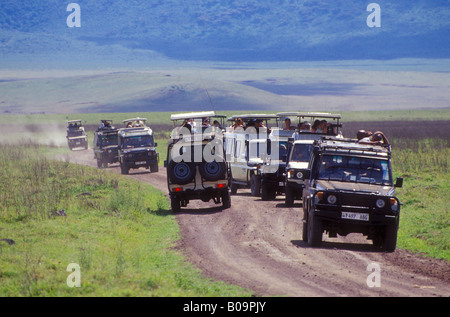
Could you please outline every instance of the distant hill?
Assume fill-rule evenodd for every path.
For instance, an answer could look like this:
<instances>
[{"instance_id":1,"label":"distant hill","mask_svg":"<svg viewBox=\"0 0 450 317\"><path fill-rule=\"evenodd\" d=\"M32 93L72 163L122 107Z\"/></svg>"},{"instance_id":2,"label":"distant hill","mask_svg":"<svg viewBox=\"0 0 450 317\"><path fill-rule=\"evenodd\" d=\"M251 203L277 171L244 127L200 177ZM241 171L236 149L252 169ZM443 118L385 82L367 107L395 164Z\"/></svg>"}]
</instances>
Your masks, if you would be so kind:
<instances>
[{"instance_id":1,"label":"distant hill","mask_svg":"<svg viewBox=\"0 0 450 317\"><path fill-rule=\"evenodd\" d=\"M296 61L358 59L431 58L450 58L450 2L446 0L418 0L374 1L381 6L381 28L369 28L365 22L370 13L365 10L370 1L352 0L341 1L297 0L235 0L225 1L197 0L193 1L163 0L142 1L134 0L72 0L81 6L81 28L70 28L66 25L68 1L52 0L2 0L0 4L0 67L11 65L26 65L35 66L39 63L51 65L57 63L68 65L92 64L100 67L120 65L149 63L167 59L225 61Z\"/></svg>"}]
</instances>

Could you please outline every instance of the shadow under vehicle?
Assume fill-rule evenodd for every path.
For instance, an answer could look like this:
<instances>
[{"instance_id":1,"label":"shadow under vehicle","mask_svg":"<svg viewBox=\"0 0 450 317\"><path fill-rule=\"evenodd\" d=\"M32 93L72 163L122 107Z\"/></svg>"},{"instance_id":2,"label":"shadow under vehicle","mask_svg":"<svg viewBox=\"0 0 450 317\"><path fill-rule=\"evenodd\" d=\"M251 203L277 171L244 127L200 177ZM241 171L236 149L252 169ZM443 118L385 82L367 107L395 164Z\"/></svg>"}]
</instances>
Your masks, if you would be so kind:
<instances>
[{"instance_id":1,"label":"shadow under vehicle","mask_svg":"<svg viewBox=\"0 0 450 317\"><path fill-rule=\"evenodd\" d=\"M72 121L68 121L67 132L66 139L67 137L68 145L69 149L72 150L75 148L81 148L88 149L88 138L87 136L81 120L70 120Z\"/></svg>"},{"instance_id":2,"label":"shadow under vehicle","mask_svg":"<svg viewBox=\"0 0 450 317\"><path fill-rule=\"evenodd\" d=\"M350 233L361 233L373 241L374 246L386 251L393 252L396 247L401 203L395 195L395 187L402 187L403 178L397 178L396 184L393 183L391 165L391 150L389 145L360 144L357 140L331 137L325 137L321 140L315 141L310 162L310 170L304 172L305 186L303 193L303 240L311 246L319 246L322 241L322 237L324 230L331 237L344 236Z\"/></svg>"},{"instance_id":3,"label":"shadow under vehicle","mask_svg":"<svg viewBox=\"0 0 450 317\"><path fill-rule=\"evenodd\" d=\"M229 187L229 171L227 167L223 147L223 132L221 126L211 126L208 120L217 119L223 123L224 116L216 115L214 111L206 111L181 114L175 114L171 116L174 126L167 148L167 160L164 164L167 169L167 183L173 212L179 212L182 207L186 207L190 201L198 199L208 203L211 199L217 204L222 203L223 210L231 207L231 201Z\"/></svg>"},{"instance_id":4,"label":"shadow under vehicle","mask_svg":"<svg viewBox=\"0 0 450 317\"><path fill-rule=\"evenodd\" d=\"M94 154L97 164L98 168L105 168L109 166L107 165L119 162L118 130L112 125L113 121L111 120L101 120L102 122L101 126L95 131L94 136Z\"/></svg>"},{"instance_id":5,"label":"shadow under vehicle","mask_svg":"<svg viewBox=\"0 0 450 317\"><path fill-rule=\"evenodd\" d=\"M149 169L151 173L158 172L159 153L156 151L157 143L154 142L153 133L152 129L146 125L147 118L134 118L130 119L124 120L125 128L118 129L118 154L122 174L128 174L130 169L135 169L144 168Z\"/></svg>"}]
</instances>

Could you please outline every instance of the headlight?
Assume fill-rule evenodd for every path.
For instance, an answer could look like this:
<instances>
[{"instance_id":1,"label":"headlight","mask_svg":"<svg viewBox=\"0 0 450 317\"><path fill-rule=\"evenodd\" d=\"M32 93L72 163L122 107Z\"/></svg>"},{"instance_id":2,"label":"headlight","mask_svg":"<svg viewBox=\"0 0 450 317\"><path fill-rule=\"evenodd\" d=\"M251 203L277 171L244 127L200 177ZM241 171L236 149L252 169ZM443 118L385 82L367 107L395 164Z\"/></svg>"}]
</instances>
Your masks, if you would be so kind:
<instances>
[{"instance_id":1,"label":"headlight","mask_svg":"<svg viewBox=\"0 0 450 317\"><path fill-rule=\"evenodd\" d=\"M337 199L335 195L329 195L327 199L328 203L333 205L336 204Z\"/></svg>"},{"instance_id":2,"label":"headlight","mask_svg":"<svg viewBox=\"0 0 450 317\"><path fill-rule=\"evenodd\" d=\"M393 211L398 211L398 205L399 207L398 201L394 198L390 198L390 202L391 208Z\"/></svg>"},{"instance_id":3,"label":"headlight","mask_svg":"<svg viewBox=\"0 0 450 317\"><path fill-rule=\"evenodd\" d=\"M385 206L385 201L382 199L378 199L376 202L376 206L381 209L382 208Z\"/></svg>"},{"instance_id":4,"label":"headlight","mask_svg":"<svg viewBox=\"0 0 450 317\"><path fill-rule=\"evenodd\" d=\"M297 172L296 177L300 179L303 178L303 173L301 172Z\"/></svg>"},{"instance_id":5,"label":"headlight","mask_svg":"<svg viewBox=\"0 0 450 317\"><path fill-rule=\"evenodd\" d=\"M319 199L317 200L322 200L324 193L320 191L318 193L317 191L316 197Z\"/></svg>"}]
</instances>

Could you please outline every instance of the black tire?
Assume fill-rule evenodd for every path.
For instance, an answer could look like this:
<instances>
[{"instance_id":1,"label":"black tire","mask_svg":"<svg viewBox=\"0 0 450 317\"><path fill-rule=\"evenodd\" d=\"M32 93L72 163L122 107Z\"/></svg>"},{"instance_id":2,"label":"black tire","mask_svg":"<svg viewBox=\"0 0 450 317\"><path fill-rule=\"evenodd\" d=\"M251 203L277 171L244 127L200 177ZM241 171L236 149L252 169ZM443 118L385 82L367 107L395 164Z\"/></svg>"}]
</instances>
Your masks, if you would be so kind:
<instances>
[{"instance_id":1,"label":"black tire","mask_svg":"<svg viewBox=\"0 0 450 317\"><path fill-rule=\"evenodd\" d=\"M227 209L231 207L231 196L229 191L225 191L227 192L223 192L221 196L222 196L222 203L223 209Z\"/></svg>"},{"instance_id":2,"label":"black tire","mask_svg":"<svg viewBox=\"0 0 450 317\"><path fill-rule=\"evenodd\" d=\"M225 162L221 162L213 161L211 162L202 162L199 167L199 171L203 179L207 180L208 181L216 181L225 178L226 168Z\"/></svg>"},{"instance_id":3,"label":"black tire","mask_svg":"<svg viewBox=\"0 0 450 317\"><path fill-rule=\"evenodd\" d=\"M320 219L312 213L309 210L308 215L307 228L308 240L308 244L312 247L319 247L322 241L322 233L323 231L321 219Z\"/></svg>"},{"instance_id":4,"label":"black tire","mask_svg":"<svg viewBox=\"0 0 450 317\"><path fill-rule=\"evenodd\" d=\"M126 165L121 163L120 166L121 170L121 174L128 175L129 173L129 169Z\"/></svg>"},{"instance_id":5,"label":"black tire","mask_svg":"<svg viewBox=\"0 0 450 317\"><path fill-rule=\"evenodd\" d=\"M172 197L171 200L171 208L173 213L175 213L180 212L181 208L181 202L180 198L176 197Z\"/></svg>"},{"instance_id":6,"label":"black tire","mask_svg":"<svg viewBox=\"0 0 450 317\"><path fill-rule=\"evenodd\" d=\"M150 165L150 171L151 173L155 173L159 171L159 168L158 163L152 163L154 164Z\"/></svg>"},{"instance_id":7,"label":"black tire","mask_svg":"<svg viewBox=\"0 0 450 317\"><path fill-rule=\"evenodd\" d=\"M286 183L285 192L285 203L286 207L292 207L294 204L295 193L293 188L287 184Z\"/></svg>"},{"instance_id":8,"label":"black tire","mask_svg":"<svg viewBox=\"0 0 450 317\"><path fill-rule=\"evenodd\" d=\"M384 251L389 252L394 252L396 248L397 238L398 229L397 226L392 225L388 225L386 228L382 247Z\"/></svg>"},{"instance_id":9,"label":"black tire","mask_svg":"<svg viewBox=\"0 0 450 317\"><path fill-rule=\"evenodd\" d=\"M232 195L238 194L237 193L238 185L236 183L235 184L231 178L230 185L230 190Z\"/></svg>"},{"instance_id":10,"label":"black tire","mask_svg":"<svg viewBox=\"0 0 450 317\"><path fill-rule=\"evenodd\" d=\"M251 177L250 184L251 192L252 196L261 196L261 180L258 174L252 174Z\"/></svg>"},{"instance_id":11,"label":"black tire","mask_svg":"<svg viewBox=\"0 0 450 317\"><path fill-rule=\"evenodd\" d=\"M302 201L303 209L303 216L302 223L303 221L302 234L302 239L306 244L308 241L308 222L307 224L308 216L308 210L307 206L308 202L306 201Z\"/></svg>"},{"instance_id":12,"label":"black tire","mask_svg":"<svg viewBox=\"0 0 450 317\"><path fill-rule=\"evenodd\" d=\"M191 163L181 162L178 163L174 161L171 161L168 166L168 172L170 181L174 184L178 184L183 185L187 184L192 181L192 180L195 176L196 169L195 164Z\"/></svg>"}]
</instances>

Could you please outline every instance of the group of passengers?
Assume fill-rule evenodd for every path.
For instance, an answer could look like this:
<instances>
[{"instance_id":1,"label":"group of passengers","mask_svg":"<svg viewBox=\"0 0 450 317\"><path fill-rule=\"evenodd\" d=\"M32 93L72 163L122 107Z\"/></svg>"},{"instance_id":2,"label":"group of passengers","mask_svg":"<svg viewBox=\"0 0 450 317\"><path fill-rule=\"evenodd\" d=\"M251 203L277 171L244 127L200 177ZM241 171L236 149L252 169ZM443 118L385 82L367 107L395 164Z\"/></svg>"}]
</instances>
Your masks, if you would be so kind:
<instances>
[{"instance_id":1,"label":"group of passengers","mask_svg":"<svg viewBox=\"0 0 450 317\"><path fill-rule=\"evenodd\" d=\"M375 145L385 145L389 146L390 144L389 140L387 138L384 133L380 131L375 131L377 132L373 133L370 131L369 131L362 130L358 131L357 136L358 143L362 144Z\"/></svg>"},{"instance_id":2,"label":"group of passengers","mask_svg":"<svg viewBox=\"0 0 450 317\"><path fill-rule=\"evenodd\" d=\"M192 118L184 120L180 127L181 128L187 128L191 133L197 131L197 123L201 122L200 121L198 122ZM214 127L215 128L221 129L220 123L218 120L214 120L212 126L210 120L210 119L206 117L207 118L202 118L201 123L201 127L204 128Z\"/></svg>"},{"instance_id":3,"label":"group of passengers","mask_svg":"<svg viewBox=\"0 0 450 317\"><path fill-rule=\"evenodd\" d=\"M265 128L265 126L262 120L260 119L253 119L249 120L246 124L244 124L244 120L241 118L236 118L234 122L229 128L231 131L246 130L249 128L253 129L253 128L257 129L261 128Z\"/></svg>"},{"instance_id":4,"label":"group of passengers","mask_svg":"<svg viewBox=\"0 0 450 317\"><path fill-rule=\"evenodd\" d=\"M325 120L317 120L319 119L315 120L313 125L309 122L308 121L300 122L298 127L298 131L308 132L315 133L319 133L331 135L336 135L336 133L331 123L329 123ZM295 126L293 126L292 127L290 118L286 118L285 121L285 125L284 130L290 131L294 131L296 130Z\"/></svg>"}]
</instances>

